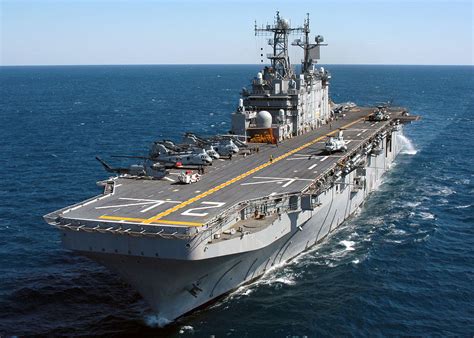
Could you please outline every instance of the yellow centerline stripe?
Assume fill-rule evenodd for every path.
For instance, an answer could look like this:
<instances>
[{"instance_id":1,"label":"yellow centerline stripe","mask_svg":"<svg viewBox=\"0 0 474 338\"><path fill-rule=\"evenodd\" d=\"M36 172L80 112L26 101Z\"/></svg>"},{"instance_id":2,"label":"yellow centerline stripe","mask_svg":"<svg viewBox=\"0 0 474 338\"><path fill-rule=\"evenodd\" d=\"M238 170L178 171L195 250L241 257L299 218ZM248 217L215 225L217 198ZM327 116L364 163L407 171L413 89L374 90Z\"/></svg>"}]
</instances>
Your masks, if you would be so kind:
<instances>
[{"instance_id":1,"label":"yellow centerline stripe","mask_svg":"<svg viewBox=\"0 0 474 338\"><path fill-rule=\"evenodd\" d=\"M201 226L204 224L203 223L180 221L167 220L159 219L161 220L156 220L152 222L154 223L165 224L174 225L178 225L197 226ZM128 217L114 216L103 215L99 217L100 219L115 220L121 220L126 221L139 222L141 223L147 220L146 218L130 218Z\"/></svg>"},{"instance_id":2,"label":"yellow centerline stripe","mask_svg":"<svg viewBox=\"0 0 474 338\"><path fill-rule=\"evenodd\" d=\"M167 216L176 211L185 207L190 204L207 196L215 192L220 190L225 187L242 179L247 177L255 172L259 171L264 168L285 158L321 140L330 135L334 134L338 129L321 136L315 139L276 158L271 162L266 162L257 167L242 174L207 191L202 193L179 204L148 219L142 223L148 224L156 222L163 217ZM347 128L365 119L367 117L365 116L340 128Z\"/></svg>"}]
</instances>

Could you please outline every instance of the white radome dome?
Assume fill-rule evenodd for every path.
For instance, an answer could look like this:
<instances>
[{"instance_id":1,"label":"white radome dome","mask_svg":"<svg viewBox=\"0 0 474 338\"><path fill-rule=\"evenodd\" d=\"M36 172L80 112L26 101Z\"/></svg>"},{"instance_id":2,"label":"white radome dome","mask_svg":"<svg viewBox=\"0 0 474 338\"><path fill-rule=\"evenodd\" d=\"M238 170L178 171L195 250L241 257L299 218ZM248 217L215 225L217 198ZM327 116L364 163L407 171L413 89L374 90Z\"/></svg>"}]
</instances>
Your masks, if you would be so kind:
<instances>
[{"instance_id":1,"label":"white radome dome","mask_svg":"<svg viewBox=\"0 0 474 338\"><path fill-rule=\"evenodd\" d=\"M267 111L259 111L256 118L257 127L260 128L271 128L272 124L272 115Z\"/></svg>"},{"instance_id":2,"label":"white radome dome","mask_svg":"<svg viewBox=\"0 0 474 338\"><path fill-rule=\"evenodd\" d=\"M286 19L281 18L278 23L280 29L289 29L290 25L289 21Z\"/></svg>"}]
</instances>

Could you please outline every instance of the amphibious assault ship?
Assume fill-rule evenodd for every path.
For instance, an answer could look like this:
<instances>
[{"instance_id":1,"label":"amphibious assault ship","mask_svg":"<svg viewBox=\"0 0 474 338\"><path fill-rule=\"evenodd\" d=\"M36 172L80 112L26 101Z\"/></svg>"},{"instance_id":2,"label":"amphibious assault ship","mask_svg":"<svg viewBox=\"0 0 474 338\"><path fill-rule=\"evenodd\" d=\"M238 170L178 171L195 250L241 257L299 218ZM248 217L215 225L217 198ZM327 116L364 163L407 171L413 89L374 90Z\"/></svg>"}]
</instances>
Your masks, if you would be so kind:
<instances>
[{"instance_id":1,"label":"amphibious assault ship","mask_svg":"<svg viewBox=\"0 0 474 338\"><path fill-rule=\"evenodd\" d=\"M409 114L405 108L382 105L375 107L358 107L353 104L335 105L328 96L330 76L327 70L315 67L324 41L321 35L310 41L309 15L302 26L294 28L277 13L273 24L255 27L255 35L268 34L272 53L268 55L270 62L253 80L249 88L243 88L237 110L232 113L232 128L229 134L206 138L187 133L182 145L176 145L169 141L155 142L148 156L143 157L145 164L127 169L114 169L101 160L107 170L118 174L100 183L104 186L103 194L43 216L46 221L60 230L64 246L96 261L114 271L139 291L152 308L164 319L173 320L261 276L272 267L287 261L322 241L360 207L369 194L379 186L382 177L401 150L402 125L418 118ZM291 66L288 53L289 38L293 33L301 36L291 44L303 50L304 57L298 74Z\"/></svg>"}]
</instances>

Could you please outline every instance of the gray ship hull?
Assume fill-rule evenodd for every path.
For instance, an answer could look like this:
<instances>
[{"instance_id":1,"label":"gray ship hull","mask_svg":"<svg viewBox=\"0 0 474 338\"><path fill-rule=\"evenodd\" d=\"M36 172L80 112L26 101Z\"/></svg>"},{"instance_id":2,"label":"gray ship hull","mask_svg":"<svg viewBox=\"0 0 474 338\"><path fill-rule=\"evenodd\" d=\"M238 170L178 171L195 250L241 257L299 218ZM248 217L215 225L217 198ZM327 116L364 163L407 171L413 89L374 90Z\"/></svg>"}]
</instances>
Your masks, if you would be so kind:
<instances>
[{"instance_id":1,"label":"gray ship hull","mask_svg":"<svg viewBox=\"0 0 474 338\"><path fill-rule=\"evenodd\" d=\"M368 160L364 168L365 182L362 188L356 187L352 184L357 174L355 170L342 177L339 183L333 185L318 196L319 204L314 210L301 210L284 213L274 220L268 230L259 231L261 238L270 237L267 245L262 239L260 248L248 249L241 246L231 250L227 250L229 254L215 255L206 259L174 259L155 257L145 254L149 247L166 246L169 240L161 240L151 239L147 242L143 238L128 236L117 239L106 234L101 236L96 233L78 232L73 236L63 236L64 245L81 253L116 272L139 292L163 321L171 321L195 309L232 290L261 276L272 267L285 263L311 247L319 244L348 218L357 211L371 192L378 188L381 183L383 174L389 169L402 147L398 136L403 132L399 129L392 131L392 145L390 151L384 151L377 155L368 155ZM107 252L122 246L132 250L136 246L141 255L111 254ZM101 243L104 253L89 250L79 243ZM192 250L202 249L206 251L208 242L201 240ZM228 247L235 245L229 240Z\"/></svg>"}]
</instances>

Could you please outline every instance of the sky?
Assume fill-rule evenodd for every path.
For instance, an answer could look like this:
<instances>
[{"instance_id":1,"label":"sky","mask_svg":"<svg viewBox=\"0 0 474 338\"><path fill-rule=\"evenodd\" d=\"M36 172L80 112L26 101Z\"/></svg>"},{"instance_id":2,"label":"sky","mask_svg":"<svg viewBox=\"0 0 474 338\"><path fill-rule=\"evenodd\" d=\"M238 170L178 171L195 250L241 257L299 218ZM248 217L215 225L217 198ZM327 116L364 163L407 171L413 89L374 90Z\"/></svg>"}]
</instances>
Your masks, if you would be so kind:
<instances>
[{"instance_id":1,"label":"sky","mask_svg":"<svg viewBox=\"0 0 474 338\"><path fill-rule=\"evenodd\" d=\"M255 0L203 0L146 1L76 0L0 0L0 65L78 65L103 64L260 64L260 47L270 52L265 37L254 37L254 19L260 24L272 23L277 10L294 25L302 25L306 13L310 13L312 35L323 35L328 46L321 51L321 64L426 64L473 65L474 46L473 39L473 0L279 0L275 1ZM302 53L293 47L290 54L293 63L299 63Z\"/></svg>"}]
</instances>

